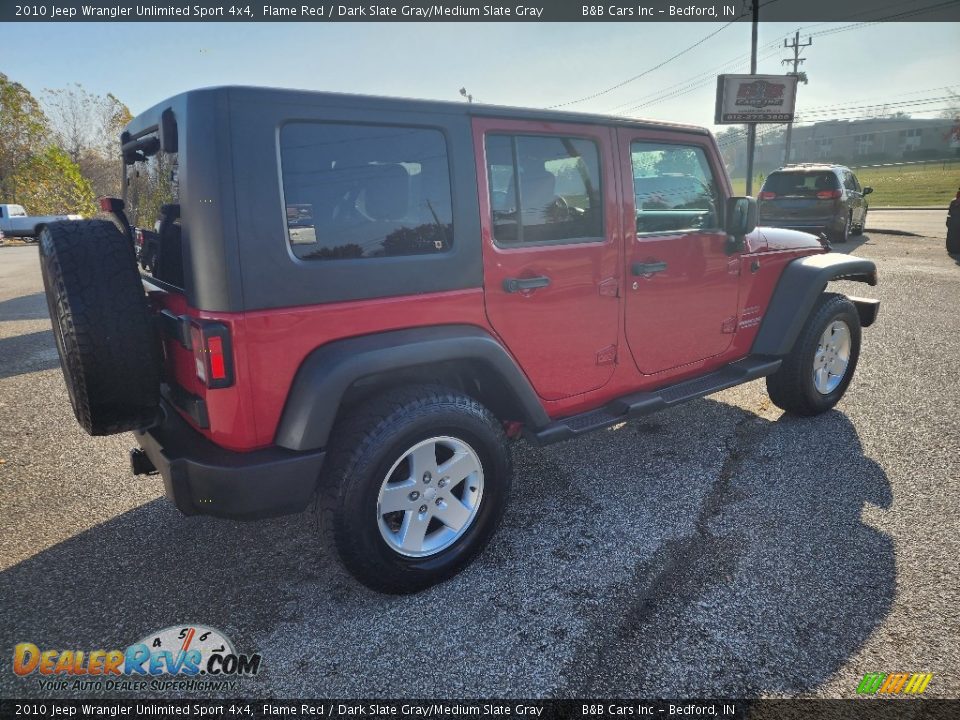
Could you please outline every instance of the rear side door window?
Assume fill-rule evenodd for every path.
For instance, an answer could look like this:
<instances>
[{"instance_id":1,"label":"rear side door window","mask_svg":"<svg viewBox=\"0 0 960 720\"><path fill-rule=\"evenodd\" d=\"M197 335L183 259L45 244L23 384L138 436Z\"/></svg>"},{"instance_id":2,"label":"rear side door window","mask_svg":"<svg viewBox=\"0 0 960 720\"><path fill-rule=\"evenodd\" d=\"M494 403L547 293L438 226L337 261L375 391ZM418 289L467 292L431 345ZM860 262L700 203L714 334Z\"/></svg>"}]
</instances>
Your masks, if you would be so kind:
<instances>
[{"instance_id":1,"label":"rear side door window","mask_svg":"<svg viewBox=\"0 0 960 720\"><path fill-rule=\"evenodd\" d=\"M631 144L631 160L636 216L636 229L638 233L662 233L716 229L720 226L717 187L705 152L701 147L636 141Z\"/></svg>"},{"instance_id":2,"label":"rear side door window","mask_svg":"<svg viewBox=\"0 0 960 720\"><path fill-rule=\"evenodd\" d=\"M604 241L604 234L599 153L596 143L591 140L571 137L508 135L490 134L485 142L494 239L499 246L526 245L540 243L563 243Z\"/></svg>"},{"instance_id":3,"label":"rear side door window","mask_svg":"<svg viewBox=\"0 0 960 720\"><path fill-rule=\"evenodd\" d=\"M412 127L308 122L287 123L280 132L281 169L287 237L294 256L306 260L330 260L444 253L451 249L454 241L449 164L445 136L437 129Z\"/></svg>"}]
</instances>

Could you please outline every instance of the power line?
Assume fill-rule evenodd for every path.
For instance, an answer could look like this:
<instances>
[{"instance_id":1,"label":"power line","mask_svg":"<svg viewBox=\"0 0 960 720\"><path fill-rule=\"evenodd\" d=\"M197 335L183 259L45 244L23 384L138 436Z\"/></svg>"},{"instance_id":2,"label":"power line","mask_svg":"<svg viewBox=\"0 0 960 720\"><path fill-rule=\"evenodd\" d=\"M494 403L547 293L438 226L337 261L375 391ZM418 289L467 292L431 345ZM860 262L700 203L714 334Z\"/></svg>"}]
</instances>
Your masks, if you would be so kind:
<instances>
[{"instance_id":1,"label":"power line","mask_svg":"<svg viewBox=\"0 0 960 720\"><path fill-rule=\"evenodd\" d=\"M599 97L635 81L659 69L697 47L718 34L731 25L739 20L742 15L727 23L715 31L702 38L698 41L658 64L636 75L608 88L580 98L551 106L546 109L554 109L582 102Z\"/></svg>"},{"instance_id":2,"label":"power line","mask_svg":"<svg viewBox=\"0 0 960 720\"><path fill-rule=\"evenodd\" d=\"M648 95L620 104L611 110L624 109L618 111L622 114L684 95L711 84L715 82L714 70L697 75ZM958 0L947 0L928 6L904 11L865 21L828 29L819 32L809 33L809 37L825 37L831 35L865 28L888 20L899 19L921 14L953 4ZM862 16L894 7L900 8L923 0L906 0L906 2L896 2L847 15L844 19ZM801 32L833 23L819 23L800 28ZM779 39L763 46L763 49L780 46ZM694 85L672 92L670 90L684 85L689 82L695 82ZM761 59L765 60L778 53L766 53ZM625 107L638 100L646 101L630 107ZM715 69L721 69L732 62L736 62L736 58ZM748 60L742 60L736 67L745 66ZM711 76L701 81L696 80L705 76Z\"/></svg>"},{"instance_id":3,"label":"power line","mask_svg":"<svg viewBox=\"0 0 960 720\"><path fill-rule=\"evenodd\" d=\"M799 67L806 59L800 56L800 51L804 48L812 45L812 37L808 37L806 43L800 43L800 31L797 30L792 44L784 40L784 47L793 50L793 56L792 60L789 58L781 60L781 63L788 65L792 63L793 69L790 74L796 77L805 84L807 83L806 73L799 73ZM784 154L784 165L789 164L789 160L792 130L792 123L788 123L786 132Z\"/></svg>"},{"instance_id":4,"label":"power line","mask_svg":"<svg viewBox=\"0 0 960 720\"><path fill-rule=\"evenodd\" d=\"M696 84L674 92L661 95L653 94L651 99L620 111L621 114L652 105L658 104L664 101L687 94L695 90L710 85L715 87L716 79L716 72L711 72L708 77ZM779 54L779 50L775 50L762 56L758 60L765 60ZM749 65L749 54L746 59L737 64L734 68L740 68Z\"/></svg>"},{"instance_id":5,"label":"power line","mask_svg":"<svg viewBox=\"0 0 960 720\"><path fill-rule=\"evenodd\" d=\"M550 106L546 109L554 109L586 101L606 94L635 81L661 68L707 41L735 23L748 14L745 10L718 29L710 33L691 45L672 56L652 67L634 76L601 91L573 100ZM769 6L781 0L766 0L766 2L760 3L759 7Z\"/></svg>"}]
</instances>

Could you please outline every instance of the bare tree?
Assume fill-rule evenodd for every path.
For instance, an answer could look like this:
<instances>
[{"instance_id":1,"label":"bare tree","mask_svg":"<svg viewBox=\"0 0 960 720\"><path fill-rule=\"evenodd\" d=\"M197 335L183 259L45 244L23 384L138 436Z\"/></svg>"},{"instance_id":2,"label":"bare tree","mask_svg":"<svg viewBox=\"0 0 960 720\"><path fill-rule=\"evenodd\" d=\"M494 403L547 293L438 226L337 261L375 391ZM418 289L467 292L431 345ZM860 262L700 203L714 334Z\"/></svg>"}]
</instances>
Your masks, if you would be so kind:
<instances>
[{"instance_id":1,"label":"bare tree","mask_svg":"<svg viewBox=\"0 0 960 720\"><path fill-rule=\"evenodd\" d=\"M120 153L119 134L132 117L127 107L114 94L98 95L87 90L79 84L73 84L61 89L44 90L44 103L50 123L54 141L80 168L81 172L89 181L96 195L118 195L120 190Z\"/></svg>"}]
</instances>

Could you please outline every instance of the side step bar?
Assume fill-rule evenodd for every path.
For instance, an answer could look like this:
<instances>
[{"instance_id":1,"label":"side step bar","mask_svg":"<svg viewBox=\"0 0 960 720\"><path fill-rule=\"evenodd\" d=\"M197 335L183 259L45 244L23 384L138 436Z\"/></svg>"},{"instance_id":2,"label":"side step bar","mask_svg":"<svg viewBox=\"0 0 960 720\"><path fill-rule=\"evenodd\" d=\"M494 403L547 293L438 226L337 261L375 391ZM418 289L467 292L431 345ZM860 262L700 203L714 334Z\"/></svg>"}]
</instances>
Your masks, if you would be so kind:
<instances>
[{"instance_id":1,"label":"side step bar","mask_svg":"<svg viewBox=\"0 0 960 720\"><path fill-rule=\"evenodd\" d=\"M558 420L536 431L529 433L529 437L537 444L544 445L566 440L634 418L652 413L750 381L773 374L780 368L782 360L778 358L748 357L706 375L648 392L641 392L618 398L602 408Z\"/></svg>"}]
</instances>

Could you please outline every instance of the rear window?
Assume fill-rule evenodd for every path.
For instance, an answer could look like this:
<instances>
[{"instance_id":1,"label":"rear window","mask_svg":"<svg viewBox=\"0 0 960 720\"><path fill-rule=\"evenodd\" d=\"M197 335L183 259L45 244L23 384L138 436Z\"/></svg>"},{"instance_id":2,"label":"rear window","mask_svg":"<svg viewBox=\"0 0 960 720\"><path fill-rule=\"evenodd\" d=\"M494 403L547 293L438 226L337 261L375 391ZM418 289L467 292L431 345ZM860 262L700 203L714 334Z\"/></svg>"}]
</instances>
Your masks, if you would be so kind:
<instances>
[{"instance_id":1,"label":"rear window","mask_svg":"<svg viewBox=\"0 0 960 720\"><path fill-rule=\"evenodd\" d=\"M445 137L439 130L411 127L298 122L285 125L280 132L281 169L288 241L297 258L312 260L368 258L441 253L451 250L453 239L450 175Z\"/></svg>"},{"instance_id":2,"label":"rear window","mask_svg":"<svg viewBox=\"0 0 960 720\"><path fill-rule=\"evenodd\" d=\"M179 212L179 183L178 154L159 150L159 138L154 134L143 139L145 150L138 154L139 160L125 166L126 182L124 191L125 211L131 224L136 230L136 251L141 272L165 283L180 288L184 285L181 231ZM154 138L156 142L150 146L149 141Z\"/></svg>"},{"instance_id":3,"label":"rear window","mask_svg":"<svg viewBox=\"0 0 960 720\"><path fill-rule=\"evenodd\" d=\"M811 171L807 172L776 172L771 174L763 184L762 191L773 192L779 195L805 195L814 196L817 192L825 190L835 190L840 188L839 181L834 173L827 171Z\"/></svg>"}]
</instances>

